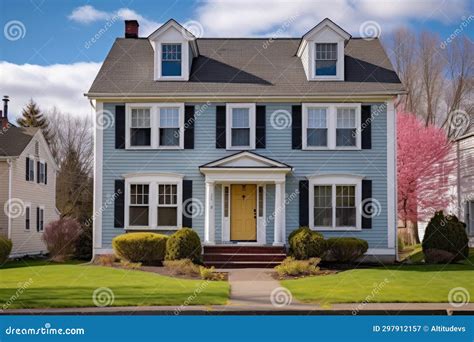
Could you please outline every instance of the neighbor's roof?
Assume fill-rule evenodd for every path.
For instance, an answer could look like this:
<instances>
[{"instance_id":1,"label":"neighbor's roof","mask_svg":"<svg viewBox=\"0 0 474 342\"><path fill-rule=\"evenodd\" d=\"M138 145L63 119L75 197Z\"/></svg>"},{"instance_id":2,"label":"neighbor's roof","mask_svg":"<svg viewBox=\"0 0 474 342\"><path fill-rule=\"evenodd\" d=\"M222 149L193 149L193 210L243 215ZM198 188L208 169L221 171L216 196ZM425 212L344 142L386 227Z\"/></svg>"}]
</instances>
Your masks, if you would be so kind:
<instances>
[{"instance_id":1,"label":"neighbor's roof","mask_svg":"<svg viewBox=\"0 0 474 342\"><path fill-rule=\"evenodd\" d=\"M200 54L193 62L189 81L154 81L154 51L147 38L132 39L118 38L113 45L87 95L92 97L117 96L190 96L196 95L215 96L295 96L300 97L320 95L376 95L395 94L405 91L378 39L368 40L357 38L349 39L345 48L345 81L307 81L301 60L296 54L301 38L276 39L272 41L265 39L233 39L203 38L197 39Z\"/></svg>"},{"instance_id":2,"label":"neighbor's roof","mask_svg":"<svg viewBox=\"0 0 474 342\"><path fill-rule=\"evenodd\" d=\"M16 157L20 155L37 132L38 132L39 128L31 127L18 127L12 126L4 131L0 132L0 157Z\"/></svg>"}]
</instances>

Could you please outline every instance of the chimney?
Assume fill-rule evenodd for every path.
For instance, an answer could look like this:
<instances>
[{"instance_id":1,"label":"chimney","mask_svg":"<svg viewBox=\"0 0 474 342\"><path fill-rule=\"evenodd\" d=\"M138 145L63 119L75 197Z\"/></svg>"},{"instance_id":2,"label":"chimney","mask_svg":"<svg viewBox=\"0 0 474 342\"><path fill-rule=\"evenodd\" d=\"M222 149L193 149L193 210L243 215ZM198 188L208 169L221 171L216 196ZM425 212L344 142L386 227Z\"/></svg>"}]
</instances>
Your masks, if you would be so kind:
<instances>
[{"instance_id":1,"label":"chimney","mask_svg":"<svg viewBox=\"0 0 474 342\"><path fill-rule=\"evenodd\" d=\"M3 116L8 122L8 103L10 100L9 101L9 96L5 95L3 98L4 106L3 105L3 110L4 116Z\"/></svg>"},{"instance_id":2,"label":"chimney","mask_svg":"<svg viewBox=\"0 0 474 342\"><path fill-rule=\"evenodd\" d=\"M137 20L125 20L125 38L138 38L139 30L139 24Z\"/></svg>"}]
</instances>

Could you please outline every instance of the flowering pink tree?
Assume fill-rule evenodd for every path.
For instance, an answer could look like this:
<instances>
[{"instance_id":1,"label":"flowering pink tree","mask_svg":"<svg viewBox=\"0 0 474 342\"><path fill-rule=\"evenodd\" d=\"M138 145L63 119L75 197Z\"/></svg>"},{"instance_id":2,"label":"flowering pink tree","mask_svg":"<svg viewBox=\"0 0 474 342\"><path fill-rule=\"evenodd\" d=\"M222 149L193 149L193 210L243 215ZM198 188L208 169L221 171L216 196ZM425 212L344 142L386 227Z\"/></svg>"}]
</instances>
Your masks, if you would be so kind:
<instances>
[{"instance_id":1,"label":"flowering pink tree","mask_svg":"<svg viewBox=\"0 0 474 342\"><path fill-rule=\"evenodd\" d=\"M435 211L445 209L453 199L449 194L450 180L455 168L454 160L450 159L451 145L447 138L445 131L430 124L426 126L413 114L399 111L397 125L397 171L398 193L398 217L405 222L410 221L414 223L431 217ZM419 240L417 228L415 224L413 235L418 243Z\"/></svg>"}]
</instances>

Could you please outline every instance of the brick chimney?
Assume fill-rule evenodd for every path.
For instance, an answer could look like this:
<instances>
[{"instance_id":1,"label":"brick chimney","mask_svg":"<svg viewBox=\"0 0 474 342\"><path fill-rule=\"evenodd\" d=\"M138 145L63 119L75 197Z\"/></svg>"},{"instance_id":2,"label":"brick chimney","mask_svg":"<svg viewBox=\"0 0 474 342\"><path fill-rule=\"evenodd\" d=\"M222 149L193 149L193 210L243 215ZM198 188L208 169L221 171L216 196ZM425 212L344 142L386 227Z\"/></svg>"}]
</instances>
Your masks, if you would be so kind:
<instances>
[{"instance_id":1,"label":"brick chimney","mask_svg":"<svg viewBox=\"0 0 474 342\"><path fill-rule=\"evenodd\" d=\"M3 116L2 113L1 115L2 111L0 111L0 115L1 127L4 128L8 128L9 124L8 117L8 108L9 96L5 95L3 98L4 105L3 108Z\"/></svg>"},{"instance_id":2,"label":"brick chimney","mask_svg":"<svg viewBox=\"0 0 474 342\"><path fill-rule=\"evenodd\" d=\"M139 24L137 20L125 20L125 38L138 38L139 34Z\"/></svg>"}]
</instances>

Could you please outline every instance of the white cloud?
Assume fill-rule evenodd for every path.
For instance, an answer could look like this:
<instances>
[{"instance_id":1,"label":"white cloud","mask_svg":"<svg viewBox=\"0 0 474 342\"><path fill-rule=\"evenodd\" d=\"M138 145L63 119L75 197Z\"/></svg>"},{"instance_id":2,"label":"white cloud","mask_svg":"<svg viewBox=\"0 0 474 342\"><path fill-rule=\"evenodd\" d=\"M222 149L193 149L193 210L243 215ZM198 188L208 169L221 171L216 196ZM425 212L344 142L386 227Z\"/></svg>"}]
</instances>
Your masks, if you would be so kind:
<instances>
[{"instance_id":1,"label":"white cloud","mask_svg":"<svg viewBox=\"0 0 474 342\"><path fill-rule=\"evenodd\" d=\"M0 84L0 89L1 95L9 95L11 100L9 104L9 116L12 121L21 114L21 110L32 97L38 104L43 111L48 111L55 107L64 113L70 113L74 115L91 115L91 107L88 99L82 95L87 92L91 85L100 67L101 63L92 63L58 64L46 66L27 64L20 65L7 62L0 62L0 73L2 80Z\"/></svg>"},{"instance_id":2,"label":"white cloud","mask_svg":"<svg viewBox=\"0 0 474 342\"><path fill-rule=\"evenodd\" d=\"M140 36L147 36L158 28L161 24L155 21L148 19L131 9L127 8L121 8L115 11L109 12L98 10L90 5L76 7L68 17L71 20L81 24L90 24L95 22L111 20L117 17L122 20L138 20L140 27Z\"/></svg>"},{"instance_id":3,"label":"white cloud","mask_svg":"<svg viewBox=\"0 0 474 342\"><path fill-rule=\"evenodd\" d=\"M259 36L272 34L282 27L286 21L295 16L297 17L286 30L279 30L282 36L300 36L327 16L355 36L359 36L359 28L362 23L369 20L377 21L384 32L389 31L397 26L405 24L412 20L433 20L445 23L453 23L460 22L462 16L468 14L469 0L454 0L450 1L438 0L394 0L322 0L318 1L310 0L258 0L234 0L224 1L206 0L199 5L196 11L198 21L204 26L204 36Z\"/></svg>"}]
</instances>

